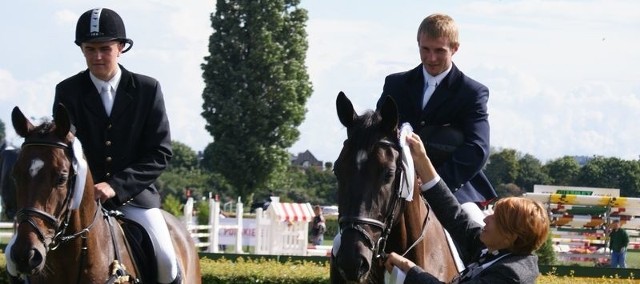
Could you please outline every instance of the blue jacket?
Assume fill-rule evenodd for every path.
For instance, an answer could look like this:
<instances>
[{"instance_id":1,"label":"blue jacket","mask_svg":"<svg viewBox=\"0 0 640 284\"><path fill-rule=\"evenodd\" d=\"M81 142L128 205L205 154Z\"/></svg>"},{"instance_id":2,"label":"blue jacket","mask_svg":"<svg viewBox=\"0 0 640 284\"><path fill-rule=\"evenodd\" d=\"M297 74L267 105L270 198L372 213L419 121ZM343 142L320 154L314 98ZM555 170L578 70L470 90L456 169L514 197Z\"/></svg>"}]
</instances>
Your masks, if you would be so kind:
<instances>
[{"instance_id":1,"label":"blue jacket","mask_svg":"<svg viewBox=\"0 0 640 284\"><path fill-rule=\"evenodd\" d=\"M490 132L487 109L489 94L488 88L476 81L464 75L454 64L449 73L437 87L427 105L422 110L422 100L424 89L424 79L422 65L405 72L392 74L386 77L383 92L376 107L380 107L386 96L392 97L398 106L399 118L400 123L409 122L417 134L423 127L449 125L463 132L463 144L456 149L448 160L437 166L436 170L448 186L452 190L460 203L473 202L488 202L497 196L495 191L482 171L490 153ZM423 136L423 141L428 141Z\"/></svg>"}]
</instances>

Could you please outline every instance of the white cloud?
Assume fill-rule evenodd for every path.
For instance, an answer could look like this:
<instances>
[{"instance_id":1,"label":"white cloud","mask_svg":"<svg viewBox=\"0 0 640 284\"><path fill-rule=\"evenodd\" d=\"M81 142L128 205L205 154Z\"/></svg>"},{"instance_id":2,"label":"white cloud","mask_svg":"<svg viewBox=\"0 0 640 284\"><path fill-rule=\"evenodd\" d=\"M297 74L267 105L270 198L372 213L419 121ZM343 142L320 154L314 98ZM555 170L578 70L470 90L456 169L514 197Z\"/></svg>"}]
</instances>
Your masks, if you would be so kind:
<instances>
[{"instance_id":1,"label":"white cloud","mask_svg":"<svg viewBox=\"0 0 640 284\"><path fill-rule=\"evenodd\" d=\"M513 148L546 160L568 155L601 155L638 159L637 139L640 128L634 124L640 109L640 84L637 67L640 62L640 20L640 2L631 0L557 1L530 0L514 1L435 1L400 0L395 2L358 0L350 1L305 1L301 4L309 10L307 64L314 91L308 102L306 119L300 127L301 138L290 150L294 153L310 150L319 160L332 161L336 158L346 135L335 114L335 100L339 91L345 91L359 113L375 107L385 75L414 68L419 62L415 39L416 28L423 17L433 12L443 12L452 15L461 28L461 48L453 59L463 72L488 86L491 91L489 107L493 146ZM108 7L120 13L127 26L127 33L135 42L133 49L122 57L122 64L130 70L155 77L162 84L174 138L200 151L213 139L205 131L201 113L203 83L200 66L208 52L208 38L212 31L209 18L215 7L215 1L111 0ZM28 116L40 117L50 115L55 83L86 68L83 58L73 42L75 23L82 12L105 4L100 1L66 0L59 1L5 1L0 6L0 33L10 41L0 46L0 119L10 127L10 109L18 104Z\"/></svg>"}]
</instances>

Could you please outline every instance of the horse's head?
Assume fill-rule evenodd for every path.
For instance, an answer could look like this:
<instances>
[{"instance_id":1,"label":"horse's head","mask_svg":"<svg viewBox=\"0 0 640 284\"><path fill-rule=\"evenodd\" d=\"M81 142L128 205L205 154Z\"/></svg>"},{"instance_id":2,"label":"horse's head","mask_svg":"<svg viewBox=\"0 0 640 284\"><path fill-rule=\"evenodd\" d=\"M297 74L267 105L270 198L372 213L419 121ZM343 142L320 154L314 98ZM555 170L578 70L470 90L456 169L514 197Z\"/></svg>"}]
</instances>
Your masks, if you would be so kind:
<instances>
[{"instance_id":1,"label":"horse's head","mask_svg":"<svg viewBox=\"0 0 640 284\"><path fill-rule=\"evenodd\" d=\"M347 129L347 138L340 154L334 165L334 171L338 181L339 222L341 236L339 240L340 246L334 257L339 272L344 279L351 282L363 282L368 277L372 266L378 266L373 260L383 252L392 225L400 210L401 204L398 192L402 168L398 135L398 116L396 103L388 97L377 112L368 111L361 115L357 115L350 100L341 91L337 98L337 110L340 121Z\"/></svg>"},{"instance_id":2,"label":"horse's head","mask_svg":"<svg viewBox=\"0 0 640 284\"><path fill-rule=\"evenodd\" d=\"M59 244L69 223L69 219L72 210L78 207L82 192L74 193L75 176L78 170L77 161L74 157L74 135L70 131L71 125L66 109L60 104L56 109L55 116L55 122L47 122L35 127L16 106L12 111L12 122L17 134L24 138L21 152L14 167L13 174L16 186L16 197L17 207L16 219L17 227L15 241L12 246L10 257L20 274L32 274L40 272L44 266L47 252Z\"/></svg>"}]
</instances>

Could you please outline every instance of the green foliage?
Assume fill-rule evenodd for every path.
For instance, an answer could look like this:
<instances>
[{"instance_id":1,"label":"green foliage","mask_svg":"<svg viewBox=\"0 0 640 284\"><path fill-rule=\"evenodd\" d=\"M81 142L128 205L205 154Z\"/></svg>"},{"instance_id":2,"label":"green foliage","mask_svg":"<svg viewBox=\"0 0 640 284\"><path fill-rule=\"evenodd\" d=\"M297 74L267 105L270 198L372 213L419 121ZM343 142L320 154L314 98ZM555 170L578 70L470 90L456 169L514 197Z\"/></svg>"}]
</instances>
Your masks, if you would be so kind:
<instances>
[{"instance_id":1,"label":"green foliage","mask_svg":"<svg viewBox=\"0 0 640 284\"><path fill-rule=\"evenodd\" d=\"M326 225L325 240L329 239L333 239L337 234L339 231L339 227L338 216L332 215L334 216L326 216L325 214L325 223Z\"/></svg>"},{"instance_id":2,"label":"green foliage","mask_svg":"<svg viewBox=\"0 0 640 284\"><path fill-rule=\"evenodd\" d=\"M522 196L525 191L523 190L517 185L513 183L508 183L510 184L500 184L496 186L494 186L494 188L496 192L499 197Z\"/></svg>"},{"instance_id":3,"label":"green foliage","mask_svg":"<svg viewBox=\"0 0 640 284\"><path fill-rule=\"evenodd\" d=\"M179 169L192 170L198 168L198 163L197 156L196 152L187 145L183 143L176 141L172 141L172 146L173 156L168 167L169 170L174 169Z\"/></svg>"},{"instance_id":4,"label":"green foliage","mask_svg":"<svg viewBox=\"0 0 640 284\"><path fill-rule=\"evenodd\" d=\"M173 195L179 198L182 202L186 201L185 191L190 188L195 196L201 196L208 187L210 175L207 175L204 171L199 168L196 153L187 145L177 141L172 141L173 156L167 169L161 175L158 179L156 184L163 196Z\"/></svg>"},{"instance_id":5,"label":"green foliage","mask_svg":"<svg viewBox=\"0 0 640 284\"><path fill-rule=\"evenodd\" d=\"M550 179L550 184L567 186L574 185L580 171L580 166L577 161L573 158L569 156L564 156L564 157L551 161L547 163L543 166L543 171L546 172Z\"/></svg>"},{"instance_id":6,"label":"green foliage","mask_svg":"<svg viewBox=\"0 0 640 284\"><path fill-rule=\"evenodd\" d=\"M543 245L535 252L538 256L538 265L554 265L556 261L555 253L553 249L552 234L548 234L547 239Z\"/></svg>"},{"instance_id":7,"label":"green foliage","mask_svg":"<svg viewBox=\"0 0 640 284\"><path fill-rule=\"evenodd\" d=\"M539 185L549 184L550 179L546 173L542 170L542 166L540 161L536 158L529 154L527 154L518 160L518 171L515 183L519 185L525 192L533 192L533 188L535 184L541 184Z\"/></svg>"},{"instance_id":8,"label":"green foliage","mask_svg":"<svg viewBox=\"0 0 640 284\"><path fill-rule=\"evenodd\" d=\"M336 196L337 188L337 182L335 176L331 170L322 170L315 168L300 169L292 165L281 180L281 183L276 188L269 188L269 191L281 197L286 201L297 202L308 202L312 204L326 205L331 204L337 204Z\"/></svg>"},{"instance_id":9,"label":"green foliage","mask_svg":"<svg viewBox=\"0 0 640 284\"><path fill-rule=\"evenodd\" d=\"M0 121L0 146L3 143L6 136L5 129L5 125L3 121L1 119Z\"/></svg>"},{"instance_id":10,"label":"green foliage","mask_svg":"<svg viewBox=\"0 0 640 284\"><path fill-rule=\"evenodd\" d=\"M640 161L627 161L616 158L607 158L599 156L591 160L581 168L578 177L577 184L582 186L619 188L621 196L636 196L640 187Z\"/></svg>"},{"instance_id":11,"label":"green foliage","mask_svg":"<svg viewBox=\"0 0 640 284\"><path fill-rule=\"evenodd\" d=\"M196 202L197 218L198 225L199 224L209 224L209 218L210 214L209 201L207 200L201 200Z\"/></svg>"},{"instance_id":12,"label":"green foliage","mask_svg":"<svg viewBox=\"0 0 640 284\"><path fill-rule=\"evenodd\" d=\"M268 186L283 175L290 163L287 149L300 137L297 128L304 120L305 104L312 91L311 83L305 67L305 59L308 46L305 27L308 18L307 11L298 7L300 0L246 1L232 1L216 1L216 10L211 19L214 32L210 37L209 52L202 67L205 86L203 93L203 116L207 122L206 128L215 140L205 150L206 168L221 175L245 201L254 191Z\"/></svg>"},{"instance_id":13,"label":"green foliage","mask_svg":"<svg viewBox=\"0 0 640 284\"><path fill-rule=\"evenodd\" d=\"M490 155L489 162L486 167L485 172L489 180L494 186L502 184L514 183L518 173L517 152L512 149L506 149L499 152Z\"/></svg>"},{"instance_id":14,"label":"green foliage","mask_svg":"<svg viewBox=\"0 0 640 284\"><path fill-rule=\"evenodd\" d=\"M528 153L522 156L514 149L503 149L499 151L492 149L492 153L484 171L500 197L507 196L518 196L525 192L532 192L534 184L591 187L615 188L620 189L621 196L634 197L640 196L640 160L622 160L618 158L597 156L586 161L583 167L577 162L577 158L567 156L552 160L541 166L540 161Z\"/></svg>"},{"instance_id":15,"label":"green foliage","mask_svg":"<svg viewBox=\"0 0 640 284\"><path fill-rule=\"evenodd\" d=\"M329 283L329 267L328 262L296 261L290 260L283 263L276 260L272 260L261 258L255 259L241 257L233 261L222 258L214 261L206 258L202 259L202 283L290 283L294 284L303 283Z\"/></svg>"},{"instance_id":16,"label":"green foliage","mask_svg":"<svg viewBox=\"0 0 640 284\"><path fill-rule=\"evenodd\" d=\"M162 209L163 209L168 212L175 216L182 216L183 214L183 205L180 199L173 195L168 195L163 199L162 204Z\"/></svg>"}]
</instances>

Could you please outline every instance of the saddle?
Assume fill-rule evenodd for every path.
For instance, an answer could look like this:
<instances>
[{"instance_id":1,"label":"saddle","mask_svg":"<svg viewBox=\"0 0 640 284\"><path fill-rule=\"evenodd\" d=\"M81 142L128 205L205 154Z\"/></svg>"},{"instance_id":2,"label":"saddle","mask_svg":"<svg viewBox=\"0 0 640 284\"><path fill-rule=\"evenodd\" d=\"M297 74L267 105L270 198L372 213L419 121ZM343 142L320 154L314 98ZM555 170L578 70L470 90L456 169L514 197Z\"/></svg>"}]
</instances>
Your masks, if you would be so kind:
<instances>
[{"instance_id":1,"label":"saddle","mask_svg":"<svg viewBox=\"0 0 640 284\"><path fill-rule=\"evenodd\" d=\"M157 262L154 247L149 234L143 226L133 220L126 218L123 214L110 211L108 215L115 217L125 237L127 250L132 256L135 268L139 275L138 277L139 283L157 283Z\"/></svg>"}]
</instances>

